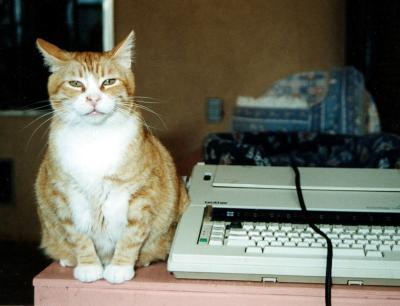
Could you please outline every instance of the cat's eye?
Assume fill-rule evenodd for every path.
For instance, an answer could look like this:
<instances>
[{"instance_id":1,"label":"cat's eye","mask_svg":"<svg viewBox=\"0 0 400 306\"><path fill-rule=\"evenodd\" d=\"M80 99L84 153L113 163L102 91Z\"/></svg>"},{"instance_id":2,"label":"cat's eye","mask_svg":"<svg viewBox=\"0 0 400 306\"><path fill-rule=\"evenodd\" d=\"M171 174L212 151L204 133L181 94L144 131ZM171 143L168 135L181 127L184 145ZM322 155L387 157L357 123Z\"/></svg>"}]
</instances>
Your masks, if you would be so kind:
<instances>
[{"instance_id":1,"label":"cat's eye","mask_svg":"<svg viewBox=\"0 0 400 306\"><path fill-rule=\"evenodd\" d=\"M106 79L103 83L102 85L105 86L110 86L115 84L117 80L113 78L109 78L111 79Z\"/></svg>"},{"instance_id":2,"label":"cat's eye","mask_svg":"<svg viewBox=\"0 0 400 306\"><path fill-rule=\"evenodd\" d=\"M73 80L68 82L70 86L78 88L83 88L83 84L79 81Z\"/></svg>"}]
</instances>

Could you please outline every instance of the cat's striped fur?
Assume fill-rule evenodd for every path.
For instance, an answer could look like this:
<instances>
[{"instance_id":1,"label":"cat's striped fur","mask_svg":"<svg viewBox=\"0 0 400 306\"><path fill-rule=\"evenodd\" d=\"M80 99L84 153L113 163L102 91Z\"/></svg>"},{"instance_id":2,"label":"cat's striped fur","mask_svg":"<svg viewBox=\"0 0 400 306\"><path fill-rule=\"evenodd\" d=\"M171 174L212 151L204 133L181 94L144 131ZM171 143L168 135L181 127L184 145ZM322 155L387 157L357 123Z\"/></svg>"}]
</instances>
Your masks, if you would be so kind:
<instances>
[{"instance_id":1,"label":"cat's striped fur","mask_svg":"<svg viewBox=\"0 0 400 306\"><path fill-rule=\"evenodd\" d=\"M67 52L41 39L37 39L37 44L51 72L48 83L48 91L53 110L48 147L36 180L36 192L38 204L38 213L42 229L42 247L49 256L66 266L74 266L74 276L81 281L94 281L103 277L114 284L131 279L134 275L134 266L144 266L154 261L166 259L176 225L188 201L186 191L178 176L171 156L156 138L144 128L140 108L134 99L135 84L131 66L134 38L132 33L110 52Z\"/></svg>"}]
</instances>

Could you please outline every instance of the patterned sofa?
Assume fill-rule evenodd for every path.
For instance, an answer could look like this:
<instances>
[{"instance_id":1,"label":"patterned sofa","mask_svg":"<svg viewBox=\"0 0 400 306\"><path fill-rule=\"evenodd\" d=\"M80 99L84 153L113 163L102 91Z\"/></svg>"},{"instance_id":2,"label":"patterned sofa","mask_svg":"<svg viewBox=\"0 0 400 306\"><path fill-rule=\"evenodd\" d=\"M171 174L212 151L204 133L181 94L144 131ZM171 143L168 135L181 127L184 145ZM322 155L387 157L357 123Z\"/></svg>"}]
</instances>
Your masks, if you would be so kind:
<instances>
[{"instance_id":1,"label":"patterned sofa","mask_svg":"<svg viewBox=\"0 0 400 306\"><path fill-rule=\"evenodd\" d=\"M265 166L282 166L289 165L293 162L299 166L375 168L400 168L400 137L388 134L376 134L360 136L331 135L312 132L294 132L290 133L276 132L238 132L236 133L221 133L209 134L204 143L204 162L210 164L254 165Z\"/></svg>"},{"instance_id":2,"label":"patterned sofa","mask_svg":"<svg viewBox=\"0 0 400 306\"><path fill-rule=\"evenodd\" d=\"M379 119L374 102L365 87L362 74L352 67L343 67L325 71L317 71L298 73L278 81L262 96L257 98L239 96L232 121L232 132L210 134L204 141L204 162L212 164L274 165L279 166L288 165L293 162L300 166L391 168L400 168L400 136L380 133Z\"/></svg>"}]
</instances>

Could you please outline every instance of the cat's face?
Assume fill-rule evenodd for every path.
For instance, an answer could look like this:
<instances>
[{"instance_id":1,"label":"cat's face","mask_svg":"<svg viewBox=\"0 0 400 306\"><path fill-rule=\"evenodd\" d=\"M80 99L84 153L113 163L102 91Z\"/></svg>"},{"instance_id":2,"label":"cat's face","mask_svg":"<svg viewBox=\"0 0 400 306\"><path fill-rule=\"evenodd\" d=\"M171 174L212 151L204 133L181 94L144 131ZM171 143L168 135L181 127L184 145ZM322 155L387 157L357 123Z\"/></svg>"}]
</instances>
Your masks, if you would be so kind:
<instances>
[{"instance_id":1,"label":"cat's face","mask_svg":"<svg viewBox=\"0 0 400 306\"><path fill-rule=\"evenodd\" d=\"M112 50L107 52L67 52L39 38L37 44L45 59L46 64L50 67L51 74L48 83L48 90L51 104L55 114L66 123L80 123L99 124L111 118L121 118L132 112L133 101L131 100L134 93L134 77L131 69L132 57L133 32L128 37Z\"/></svg>"}]
</instances>

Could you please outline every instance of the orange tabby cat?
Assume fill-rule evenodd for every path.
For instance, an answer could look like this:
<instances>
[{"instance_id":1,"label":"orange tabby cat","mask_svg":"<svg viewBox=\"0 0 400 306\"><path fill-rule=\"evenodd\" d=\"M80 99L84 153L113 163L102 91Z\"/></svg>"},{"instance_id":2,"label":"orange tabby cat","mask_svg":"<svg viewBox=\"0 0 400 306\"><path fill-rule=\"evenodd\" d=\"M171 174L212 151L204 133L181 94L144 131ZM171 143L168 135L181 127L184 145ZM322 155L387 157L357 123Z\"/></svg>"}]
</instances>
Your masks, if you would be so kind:
<instances>
[{"instance_id":1,"label":"orange tabby cat","mask_svg":"<svg viewBox=\"0 0 400 306\"><path fill-rule=\"evenodd\" d=\"M42 247L48 255L64 266L74 266L74 277L82 281L90 282L103 278L112 283L120 283L134 278L134 266L147 266L151 261L166 260L176 225L188 201L186 190L177 175L172 158L158 140L143 127L143 119L134 98L135 86L134 77L131 69L134 38L133 32L110 52L67 52L41 39L37 39L37 45L51 71L48 83L48 91L53 111L48 148L36 179L36 192L38 203L38 212L42 229Z\"/></svg>"}]
</instances>

